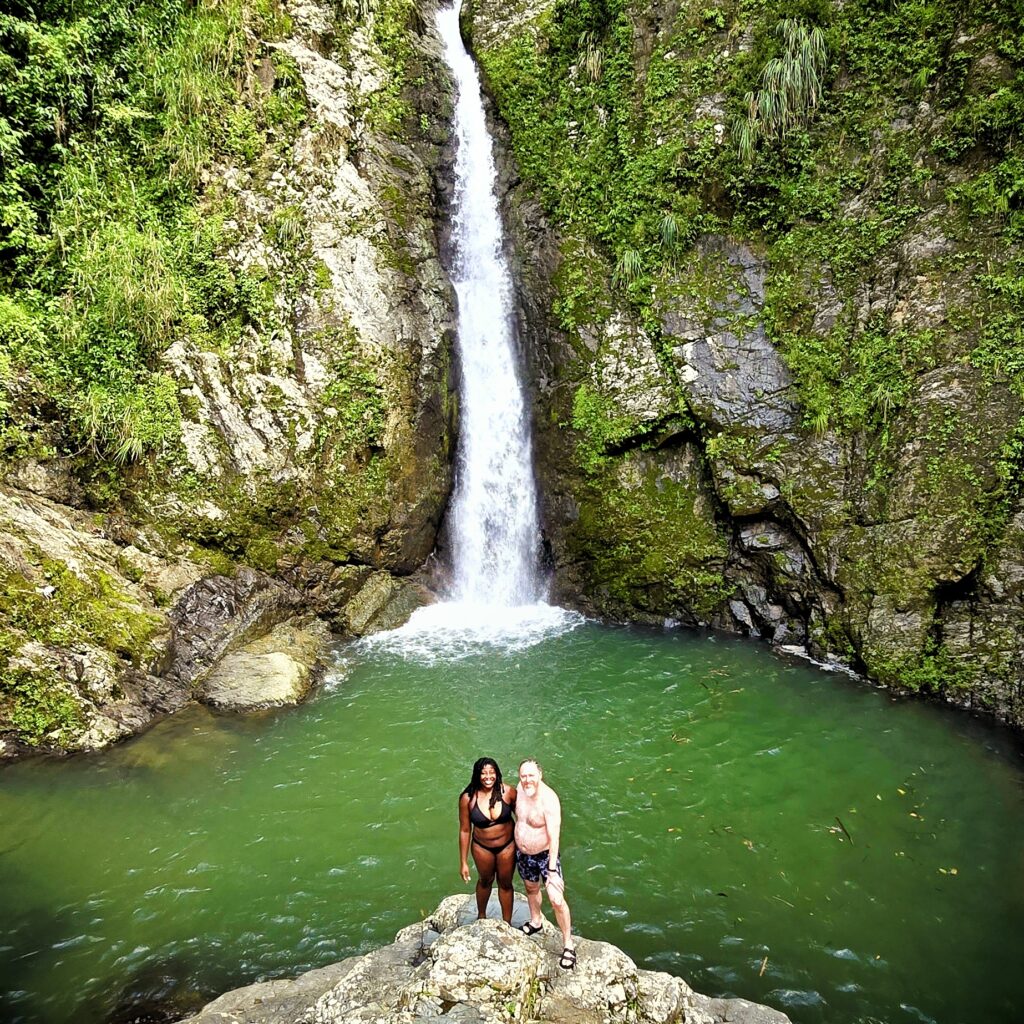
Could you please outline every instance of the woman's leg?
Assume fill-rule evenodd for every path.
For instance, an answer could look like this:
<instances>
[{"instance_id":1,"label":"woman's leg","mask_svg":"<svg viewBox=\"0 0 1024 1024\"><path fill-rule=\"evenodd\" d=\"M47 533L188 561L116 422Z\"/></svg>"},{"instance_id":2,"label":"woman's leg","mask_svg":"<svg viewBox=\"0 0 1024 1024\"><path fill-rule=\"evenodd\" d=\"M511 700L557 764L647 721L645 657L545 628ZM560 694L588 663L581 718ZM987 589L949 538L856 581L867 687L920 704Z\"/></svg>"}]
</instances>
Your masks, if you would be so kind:
<instances>
[{"instance_id":1,"label":"woman's leg","mask_svg":"<svg viewBox=\"0 0 1024 1024\"><path fill-rule=\"evenodd\" d=\"M485 918L488 903L492 889L496 870L497 858L495 854L481 847L475 843L471 843L471 849L474 861L478 871L478 879L476 887L476 894L478 913L478 918Z\"/></svg>"},{"instance_id":2,"label":"woman's leg","mask_svg":"<svg viewBox=\"0 0 1024 1024\"><path fill-rule=\"evenodd\" d=\"M515 867L515 844L511 843L496 856L497 868L497 880L499 891L498 895L503 919L507 923L511 923L514 900L513 882Z\"/></svg>"}]
</instances>

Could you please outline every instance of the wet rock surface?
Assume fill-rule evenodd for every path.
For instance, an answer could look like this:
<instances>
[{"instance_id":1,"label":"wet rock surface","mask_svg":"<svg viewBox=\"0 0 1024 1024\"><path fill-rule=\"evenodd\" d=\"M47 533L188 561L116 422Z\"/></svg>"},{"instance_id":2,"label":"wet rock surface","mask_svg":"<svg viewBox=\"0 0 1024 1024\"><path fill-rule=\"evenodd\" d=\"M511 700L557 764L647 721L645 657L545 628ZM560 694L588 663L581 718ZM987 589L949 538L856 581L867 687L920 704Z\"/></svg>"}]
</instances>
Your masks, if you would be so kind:
<instances>
[{"instance_id":1,"label":"wet rock surface","mask_svg":"<svg viewBox=\"0 0 1024 1024\"><path fill-rule=\"evenodd\" d=\"M297 701L316 683L326 628L348 637L398 625L431 595L406 579L432 552L450 486L456 403L452 391L453 294L441 262L439 224L452 154L447 135L451 93L431 20L418 17L401 26L406 84L399 107L405 128L375 116L395 82L392 59L367 18L304 0L287 6L289 36L265 45L253 86L269 91L283 72L307 111L287 137L273 129L259 161L228 161L202 170L203 211L218 222L216 257L231 283L260 281L260 329L248 324L214 348L182 329L159 357L161 370L174 382L182 415L179 442L154 465L125 468L117 502L97 501L72 460L28 458L5 465L6 486L0 489L0 571L9 596L10 632L0 622L0 758L26 752L94 749L135 732L194 698L237 709Z\"/></svg>"},{"instance_id":2,"label":"wet rock surface","mask_svg":"<svg viewBox=\"0 0 1024 1024\"><path fill-rule=\"evenodd\" d=\"M266 634L223 657L202 681L200 695L202 701L220 709L245 710L300 703L326 670L324 657L331 638L330 629L322 621L311 618L279 624Z\"/></svg>"},{"instance_id":3,"label":"wet rock surface","mask_svg":"<svg viewBox=\"0 0 1024 1024\"><path fill-rule=\"evenodd\" d=\"M503 212L514 250L521 327L534 385L536 448L546 541L558 599L611 618L698 622L759 637L857 671L894 688L930 693L1021 725L1023 608L1018 589L1019 436L1024 403L1005 373L980 366L974 346L985 327L978 282L992 267L980 254L1015 255L996 225L953 223L945 196L972 172L960 164L942 169L898 226L879 214L880 199L870 184L839 197L834 216L891 232L862 266L843 268L829 246L800 251L817 237L807 224L793 229L792 246L776 245L771 231L697 234L670 259L646 251L644 296L616 281L622 250L604 251L571 214L559 221L552 207L573 211L572 193L599 180L592 163L605 144L603 109L587 124L552 103L523 117L510 69L513 50L549 71L555 29L551 2L477 3L463 15L479 61L498 75L490 117L497 142ZM656 4L630 14L634 47L620 52L642 85L654 59L679 69L694 57L676 45L680 8ZM704 145L730 146L722 93L689 86L680 70L677 96L661 105ZM537 119L554 137L571 134L560 179L524 180L512 154L525 151L532 159ZM847 337L849 365L888 359L870 394L848 395L842 379L824 383L836 357L826 340ZM602 47L614 45L607 34L582 38L566 91L603 97ZM932 103L909 104L894 122L894 131L929 138L944 125ZM711 32L705 44L722 69L751 43ZM974 70L983 78L994 58L976 46ZM654 146L639 116L631 147ZM830 411L811 406L815 390L829 389ZM884 160L888 140L874 139L872 159ZM638 107L656 103L639 86L632 97ZM834 87L860 89L852 79Z\"/></svg>"},{"instance_id":4,"label":"wet rock surface","mask_svg":"<svg viewBox=\"0 0 1024 1024\"><path fill-rule=\"evenodd\" d=\"M476 920L473 899L454 895L444 900L430 917L400 931L392 945L292 979L261 983L225 994L188 1019L185 1024L242 1024L348 1024L406 1024L435 1018L479 1024L509 1024L513 1021L579 1024L785 1024L790 1018L771 1008L739 999L712 999L694 992L682 979L664 973L641 970L616 946L577 938L578 962L574 971L562 971L557 964L562 945L558 931L549 924L541 935L529 938L497 919ZM513 925L528 919L525 898L517 896ZM489 911L497 915L496 899Z\"/></svg>"},{"instance_id":5,"label":"wet rock surface","mask_svg":"<svg viewBox=\"0 0 1024 1024\"><path fill-rule=\"evenodd\" d=\"M188 559L179 547L166 547L158 535L127 523L102 520L33 494L0 488L0 576L5 584L0 605L5 617L5 642L10 646L0 703L0 759L34 751L81 751L97 749L143 730L157 718L197 699L224 710L245 711L300 702L322 678L329 646L339 634L354 636L400 626L416 608L434 598L422 585L363 567L321 565L297 567L284 579L244 565L228 576Z\"/></svg>"}]
</instances>

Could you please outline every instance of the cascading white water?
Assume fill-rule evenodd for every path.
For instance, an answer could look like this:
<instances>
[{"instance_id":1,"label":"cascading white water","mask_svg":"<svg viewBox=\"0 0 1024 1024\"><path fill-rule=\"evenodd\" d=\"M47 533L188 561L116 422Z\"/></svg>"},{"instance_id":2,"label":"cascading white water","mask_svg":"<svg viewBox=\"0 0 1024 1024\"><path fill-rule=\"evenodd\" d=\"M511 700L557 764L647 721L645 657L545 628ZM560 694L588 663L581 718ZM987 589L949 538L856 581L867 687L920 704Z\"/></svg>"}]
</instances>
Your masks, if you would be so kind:
<instances>
[{"instance_id":1,"label":"cascading white water","mask_svg":"<svg viewBox=\"0 0 1024 1024\"><path fill-rule=\"evenodd\" d=\"M502 243L502 228L495 191L496 173L491 138L487 128L476 66L462 43L457 5L437 13L437 24L456 85L455 129L457 134L455 203L453 220L454 262L451 273L458 300L458 342L461 367L459 456L450 519L453 559L453 600L508 607L533 603L542 597L537 568L538 527L528 414L518 370L512 310L512 285Z\"/></svg>"},{"instance_id":2,"label":"cascading white water","mask_svg":"<svg viewBox=\"0 0 1024 1024\"><path fill-rule=\"evenodd\" d=\"M515 651L570 630L584 621L582 615L544 603L545 589L538 567L537 500L532 470L529 416L519 372L512 312L513 288L502 245L502 227L495 190L496 176L492 142L487 129L476 66L462 44L457 5L437 13L437 25L457 88L455 127L457 138L455 200L453 218L454 264L451 271L458 302L458 342L461 367L459 455L449 525L453 574L448 600L417 610L405 627L366 638L362 644L418 660L455 659L470 656L483 646Z\"/></svg>"}]
</instances>

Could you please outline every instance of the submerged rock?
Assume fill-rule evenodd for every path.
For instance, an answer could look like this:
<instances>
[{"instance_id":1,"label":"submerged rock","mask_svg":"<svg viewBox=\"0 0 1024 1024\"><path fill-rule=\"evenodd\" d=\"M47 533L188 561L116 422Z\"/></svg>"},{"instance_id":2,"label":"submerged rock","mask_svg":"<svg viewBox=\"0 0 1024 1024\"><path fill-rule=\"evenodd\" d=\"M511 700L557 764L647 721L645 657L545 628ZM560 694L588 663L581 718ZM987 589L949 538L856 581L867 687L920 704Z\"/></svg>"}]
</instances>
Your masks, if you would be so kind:
<instances>
[{"instance_id":1,"label":"submerged rock","mask_svg":"<svg viewBox=\"0 0 1024 1024\"><path fill-rule=\"evenodd\" d=\"M529 938L497 919L475 920L475 900L460 894L446 898L429 917L400 931L391 945L288 980L259 983L227 993L211 1003L184 1024L298 1024L408 1024L438 1017L467 1024L509 1024L513 1021L568 1024L787 1024L789 1017L779 1011L741 999L713 999L693 991L683 980L666 973L640 970L626 954L611 944L577 938L578 962L575 971L562 971L557 965L562 940L550 924L541 935ZM526 900L517 894L513 924L526 920ZM490 909L497 914L496 900Z\"/></svg>"}]
</instances>

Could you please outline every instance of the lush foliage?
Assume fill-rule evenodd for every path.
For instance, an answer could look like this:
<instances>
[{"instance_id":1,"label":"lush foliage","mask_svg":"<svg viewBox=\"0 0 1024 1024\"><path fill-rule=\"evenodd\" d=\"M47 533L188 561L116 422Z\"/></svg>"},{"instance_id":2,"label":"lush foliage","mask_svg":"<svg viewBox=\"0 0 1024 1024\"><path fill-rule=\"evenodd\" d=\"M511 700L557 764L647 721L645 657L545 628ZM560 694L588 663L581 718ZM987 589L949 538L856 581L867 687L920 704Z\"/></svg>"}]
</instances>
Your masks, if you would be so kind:
<instances>
[{"instance_id":1,"label":"lush foliage","mask_svg":"<svg viewBox=\"0 0 1024 1024\"><path fill-rule=\"evenodd\" d=\"M796 521L814 533L813 553L835 563L826 575L840 587L839 606L809 619L824 648L868 658L878 679L949 692L978 672L941 645L938 609L951 577L968 589L998 548L1022 489L1020 429L1014 430L1024 374L1024 7L999 0L782 0L727 0L650 5L631 0L556 0L536 16L519 3L512 32L490 34L477 48L490 88L508 125L518 164L565 239L553 310L578 354L554 420L571 427L584 496L575 552L607 594L671 534L676 520L692 524L695 501L666 514L659 494L644 504L621 496L631 463L652 440L594 382L593 362L605 359L599 325L625 306L657 346L667 382L693 371L680 362L691 332L743 336L762 328L784 358L807 435L832 435L819 446L841 457L816 461L817 444L772 446L779 434L697 421L680 436L699 441L715 473L714 494L734 516L760 514L769 483ZM920 615L921 633L900 656L868 651L867 622L878 597ZM721 243L747 248L764 272L764 293L730 278ZM647 609L657 580L641 575L616 593L626 606ZM779 595L795 586L781 551L773 575ZM911 527L901 548L894 519ZM708 595L721 599L726 591L711 580ZM684 408L691 392L683 382L677 393ZM595 497L596 478L609 494Z\"/></svg>"},{"instance_id":2,"label":"lush foliage","mask_svg":"<svg viewBox=\"0 0 1024 1024\"><path fill-rule=\"evenodd\" d=\"M768 323L795 373L814 427L882 426L936 355L929 339L913 337L910 350L877 362L880 347L899 349L904 338L886 322L857 319L854 299L876 264L903 242L922 209L950 177L947 199L963 217L967 244L957 258L983 268L993 247L1020 241L1024 188L1021 128L1024 124L1023 13L1016 6L984 0L962 5L946 0L855 0L840 7L820 0L790 0L780 5L750 0L678 5L673 22L648 27L641 8L627 0L560 0L533 25L479 54L489 83L510 126L520 168L536 185L557 223L603 250L614 280L651 330L659 325L651 294L671 295L679 255L704 230L728 231L766 250L772 263ZM979 272L971 287L969 323L950 324L948 338L978 340L976 361L1018 380L1022 323L1019 258L1011 256L1004 273ZM823 283L838 289L845 308L836 325L823 333L808 322ZM924 100L933 115L912 124L913 111ZM990 220L1004 234L1001 242L985 228ZM856 194L857 212L843 209ZM570 331L580 323L562 315ZM744 33L752 45L736 45Z\"/></svg>"},{"instance_id":3,"label":"lush foliage","mask_svg":"<svg viewBox=\"0 0 1024 1024\"><path fill-rule=\"evenodd\" d=\"M129 4L113 0L85 0L20 9L17 4L0 17L0 277L5 363L0 366L0 456L57 452L124 463L161 451L175 438L180 415L175 386L160 368L160 355L184 332L215 347L249 324L259 325L269 309L262 281L228 270L218 258L223 224L231 210L202 204L201 170L220 154L253 161L284 127L304 115L304 99L293 70L281 57L274 57L276 86L270 94L257 86L252 71L257 35L266 37L284 25L270 0L195 6L185 0L158 0Z\"/></svg>"},{"instance_id":4,"label":"lush foliage","mask_svg":"<svg viewBox=\"0 0 1024 1024\"><path fill-rule=\"evenodd\" d=\"M781 142L792 131L805 125L821 101L823 90L823 75L828 62L823 31L817 26L808 26L796 19L781 19L776 31L783 44L783 53L767 62L761 72L758 89L745 95L746 117L735 121L734 134L741 157L747 165L753 161L755 147L760 140Z\"/></svg>"}]
</instances>

